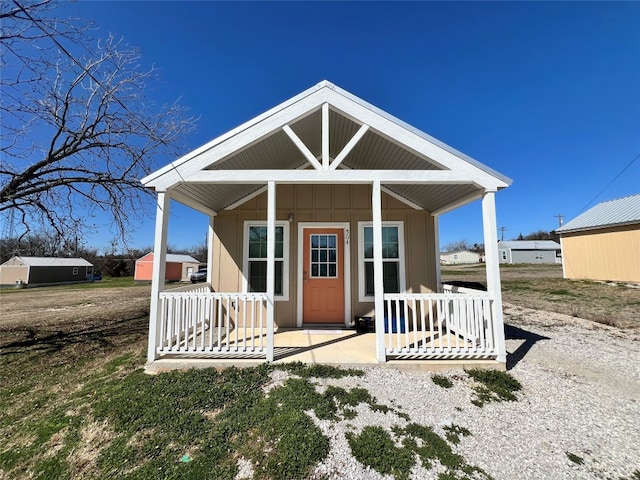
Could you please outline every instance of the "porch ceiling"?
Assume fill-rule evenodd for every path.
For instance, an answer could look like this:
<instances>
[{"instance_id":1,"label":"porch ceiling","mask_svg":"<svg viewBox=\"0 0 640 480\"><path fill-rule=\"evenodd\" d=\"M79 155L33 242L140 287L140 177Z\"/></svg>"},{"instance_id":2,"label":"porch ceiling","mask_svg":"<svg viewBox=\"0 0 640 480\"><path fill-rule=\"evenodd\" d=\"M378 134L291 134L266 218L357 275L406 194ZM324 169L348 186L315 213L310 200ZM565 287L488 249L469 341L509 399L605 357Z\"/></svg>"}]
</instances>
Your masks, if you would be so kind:
<instances>
[{"instance_id":1,"label":"porch ceiling","mask_svg":"<svg viewBox=\"0 0 640 480\"><path fill-rule=\"evenodd\" d=\"M478 198L485 190L488 183L496 185L495 189L503 188L510 183L509 179L350 94L324 82L204 146L143 180L146 185L160 189L172 189L172 197L193 207L208 211L219 211L238 203L266 185L268 178L262 184L202 183L196 181L199 172L228 171L272 170L281 172L312 167L307 156L312 156L321 164L323 153L323 128L328 120L328 149L329 165L346 150L338 169L401 171L451 171L461 175L462 181L434 184L395 183L382 186L413 204L431 212L443 212ZM308 151L306 156L285 130L287 125ZM364 125L369 127L349 151L349 145ZM328 104L328 116L323 117L322 104Z\"/></svg>"}]
</instances>

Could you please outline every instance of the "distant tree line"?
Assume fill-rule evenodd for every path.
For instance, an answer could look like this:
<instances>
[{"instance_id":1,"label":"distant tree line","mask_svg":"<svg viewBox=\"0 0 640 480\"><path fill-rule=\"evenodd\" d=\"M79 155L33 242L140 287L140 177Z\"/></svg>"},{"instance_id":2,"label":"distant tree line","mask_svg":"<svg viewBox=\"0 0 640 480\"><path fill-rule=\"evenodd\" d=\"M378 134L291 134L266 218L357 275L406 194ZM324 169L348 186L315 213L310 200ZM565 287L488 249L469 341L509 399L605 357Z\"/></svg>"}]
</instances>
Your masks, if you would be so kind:
<instances>
[{"instance_id":1,"label":"distant tree line","mask_svg":"<svg viewBox=\"0 0 640 480\"><path fill-rule=\"evenodd\" d=\"M518 237L512 240L520 240L518 241L527 240L551 240L559 242L559 235L553 231L539 230L524 236L521 232Z\"/></svg>"},{"instance_id":2,"label":"distant tree line","mask_svg":"<svg viewBox=\"0 0 640 480\"><path fill-rule=\"evenodd\" d=\"M467 251L474 252L480 254L484 254L484 243L472 243L466 240L458 240L460 241L451 242L445 245L443 251L448 252L454 252Z\"/></svg>"},{"instance_id":3,"label":"distant tree line","mask_svg":"<svg viewBox=\"0 0 640 480\"><path fill-rule=\"evenodd\" d=\"M105 276L115 277L132 276L135 270L135 261L154 249L151 247L118 249L118 242L114 241L102 254L97 248L84 245L78 237L64 237L53 231L45 231L17 237L0 239L0 263L3 263L15 255L22 256L49 257L82 257L94 265L95 270ZM207 254L206 241L187 249L179 248L169 245L167 249L168 253L187 254L202 262L206 262Z\"/></svg>"}]
</instances>

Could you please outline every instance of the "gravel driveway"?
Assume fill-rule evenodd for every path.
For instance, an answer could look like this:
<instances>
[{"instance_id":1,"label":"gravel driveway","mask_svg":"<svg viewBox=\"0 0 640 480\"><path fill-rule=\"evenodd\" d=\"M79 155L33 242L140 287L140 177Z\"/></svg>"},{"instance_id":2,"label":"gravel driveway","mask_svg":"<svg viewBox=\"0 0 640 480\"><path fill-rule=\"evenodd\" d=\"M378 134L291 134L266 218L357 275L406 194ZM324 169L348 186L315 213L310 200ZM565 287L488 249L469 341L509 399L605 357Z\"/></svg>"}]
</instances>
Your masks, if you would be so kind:
<instances>
[{"instance_id":1,"label":"gravel driveway","mask_svg":"<svg viewBox=\"0 0 640 480\"><path fill-rule=\"evenodd\" d=\"M510 373L524 385L517 402L487 403L481 409L470 402L474 397L470 378L463 372L444 373L455 385L448 389L434 385L431 373L405 372L383 368L367 368L365 377L331 380L327 383L348 388L363 386L381 402L409 415L412 422L432 426L435 432L444 437L443 427L454 424L468 429L472 434L463 438L453 448L468 464L479 468L495 479L640 479L640 336L637 331L626 331L563 315L505 305ZM395 425L404 427L408 422L392 413L374 412L361 403L357 419L326 423L316 421L332 441L331 454L316 470L317 478L354 479L373 479L390 478L360 464L351 456L345 432L359 433L365 425L380 425L389 430ZM431 470L415 466L410 478L421 479L436 478L445 470L436 464Z\"/></svg>"}]
</instances>

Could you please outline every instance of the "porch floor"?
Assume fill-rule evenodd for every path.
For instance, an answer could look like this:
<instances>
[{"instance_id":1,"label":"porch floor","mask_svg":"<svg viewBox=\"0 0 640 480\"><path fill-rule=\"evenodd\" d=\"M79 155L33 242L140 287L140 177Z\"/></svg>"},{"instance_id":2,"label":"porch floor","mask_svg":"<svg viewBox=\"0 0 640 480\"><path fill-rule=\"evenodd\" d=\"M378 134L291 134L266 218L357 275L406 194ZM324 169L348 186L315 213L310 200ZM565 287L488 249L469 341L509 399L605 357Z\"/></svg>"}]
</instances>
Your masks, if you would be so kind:
<instances>
[{"instance_id":1,"label":"porch floor","mask_svg":"<svg viewBox=\"0 0 640 480\"><path fill-rule=\"evenodd\" d=\"M344 329L316 328L318 329L278 329L274 335L274 363L301 362L307 364L325 364L349 368L378 367L395 368L403 370L421 370L428 371L466 369L472 368L505 369L505 364L490 359L430 360L406 359L399 360L391 359L384 363L378 363L376 356L376 333L358 333L354 330ZM212 367L220 369L234 366L239 368L255 366L265 363L263 359L249 358L208 358L206 354L197 354L166 355L145 367L145 371L152 374L177 369L204 368Z\"/></svg>"}]
</instances>

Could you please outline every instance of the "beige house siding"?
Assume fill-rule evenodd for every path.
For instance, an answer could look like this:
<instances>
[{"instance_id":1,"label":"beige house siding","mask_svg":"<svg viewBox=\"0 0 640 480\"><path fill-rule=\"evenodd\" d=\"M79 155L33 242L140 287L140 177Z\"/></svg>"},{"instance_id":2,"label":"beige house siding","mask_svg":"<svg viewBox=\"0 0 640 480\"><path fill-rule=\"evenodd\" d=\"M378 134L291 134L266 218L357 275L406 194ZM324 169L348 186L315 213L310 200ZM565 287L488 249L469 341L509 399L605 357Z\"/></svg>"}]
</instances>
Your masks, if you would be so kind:
<instances>
[{"instance_id":1,"label":"beige house siding","mask_svg":"<svg viewBox=\"0 0 640 480\"><path fill-rule=\"evenodd\" d=\"M562 238L563 265L565 278L574 279L582 279L635 282L640 283L640 224L631 225L579 232L563 233Z\"/></svg>"},{"instance_id":2,"label":"beige house siding","mask_svg":"<svg viewBox=\"0 0 640 480\"><path fill-rule=\"evenodd\" d=\"M348 222L350 226L350 275L351 316L369 314L373 309L373 302L358 302L358 222L371 221L371 185L278 185L276 193L276 221L287 221L293 213L293 221L289 226L289 301L276 301L275 320L278 327L295 327L297 311L298 222ZM437 292L433 217L427 212L413 208L384 193L382 199L383 221L404 221L405 270L407 292ZM243 285L242 271L243 263L244 221L266 220L267 200L265 192L250 200L233 210L219 212L215 220L214 256L212 278L212 287L220 292L231 292L242 291Z\"/></svg>"},{"instance_id":3,"label":"beige house siding","mask_svg":"<svg viewBox=\"0 0 640 480\"><path fill-rule=\"evenodd\" d=\"M0 267L0 285L15 285L17 281L21 281L26 284L28 281L29 271L29 267L23 264L16 258L12 258Z\"/></svg>"}]
</instances>

